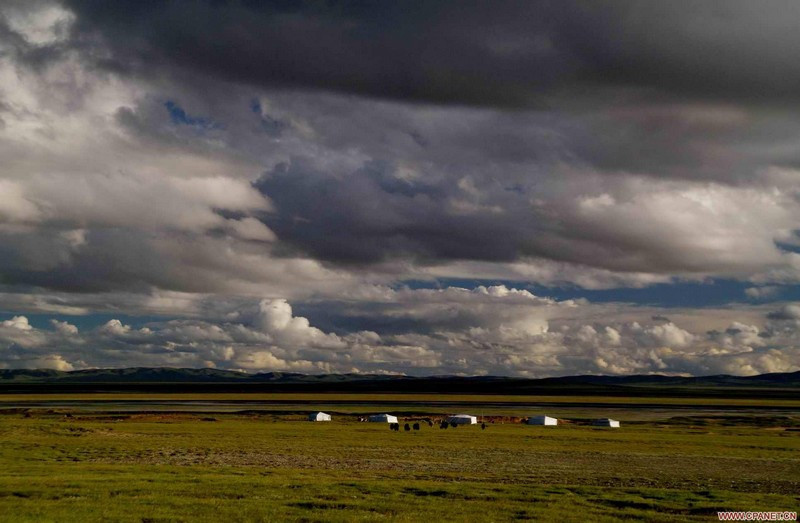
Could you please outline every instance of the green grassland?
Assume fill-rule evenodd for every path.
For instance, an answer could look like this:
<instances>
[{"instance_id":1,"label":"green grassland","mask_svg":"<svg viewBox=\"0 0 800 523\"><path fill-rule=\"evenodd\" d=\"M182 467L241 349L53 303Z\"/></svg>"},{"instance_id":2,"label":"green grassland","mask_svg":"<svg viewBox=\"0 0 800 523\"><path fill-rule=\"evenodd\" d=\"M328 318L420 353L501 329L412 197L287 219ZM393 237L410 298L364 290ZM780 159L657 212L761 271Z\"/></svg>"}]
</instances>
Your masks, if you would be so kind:
<instances>
[{"instance_id":1,"label":"green grassland","mask_svg":"<svg viewBox=\"0 0 800 523\"><path fill-rule=\"evenodd\" d=\"M384 424L359 423L354 413L393 410L369 407L369 399L363 399L327 423L309 423L299 414L265 410L251 413L109 413L77 409L69 411L8 409L0 417L0 519L4 521L330 521L419 520L496 521L539 519L562 521L613 521L621 518L646 521L716 520L716 510L799 510L800 501L800 418L792 415L751 416L738 413L692 414L655 420L628 410L621 429L598 429L584 424L581 416L559 427L535 427L512 423L490 423L486 431L474 426L443 430L423 424L421 431L392 433ZM572 411L595 417L606 413L581 407L573 397ZM398 404L422 411L424 397L415 402L399 397ZM339 398L304 398L319 405Z\"/></svg>"}]
</instances>

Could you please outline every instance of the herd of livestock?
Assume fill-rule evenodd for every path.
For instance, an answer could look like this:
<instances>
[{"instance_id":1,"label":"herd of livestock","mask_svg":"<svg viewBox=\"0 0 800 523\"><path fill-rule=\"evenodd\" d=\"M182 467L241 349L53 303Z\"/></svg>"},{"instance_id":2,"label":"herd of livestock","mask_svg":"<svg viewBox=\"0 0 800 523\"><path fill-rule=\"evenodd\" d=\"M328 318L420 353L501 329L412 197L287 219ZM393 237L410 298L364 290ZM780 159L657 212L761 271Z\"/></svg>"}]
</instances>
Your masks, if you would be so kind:
<instances>
[{"instance_id":1,"label":"herd of livestock","mask_svg":"<svg viewBox=\"0 0 800 523\"><path fill-rule=\"evenodd\" d=\"M414 423L406 422L403 426L403 431L420 431L420 422L425 423L432 428L437 423L440 429L455 428L461 425L479 425L483 431L487 428L486 421L479 422L477 417L464 414L457 414L440 419L425 418L410 421ZM378 414L357 418L361 422L382 422L387 423L391 431L400 431L401 426L397 417L389 414ZM548 416L540 415L527 418L516 418L514 421L531 425L554 426L559 424L559 420ZM608 418L601 418L593 421L592 425L598 427L620 428L620 421ZM321 412L316 412L309 415L309 421L332 421L332 415Z\"/></svg>"},{"instance_id":2,"label":"herd of livestock","mask_svg":"<svg viewBox=\"0 0 800 523\"><path fill-rule=\"evenodd\" d=\"M420 430L420 423L418 422L412 423L414 424L405 423L403 427L404 431ZM449 422L443 419L439 424L439 429L446 429L449 427L457 428L458 424L454 422ZM390 430L395 431L400 431L400 423L390 423L389 426ZM427 419L426 422L432 428L434 425L433 421ZM486 424L482 422L480 425L482 429L486 430Z\"/></svg>"}]
</instances>

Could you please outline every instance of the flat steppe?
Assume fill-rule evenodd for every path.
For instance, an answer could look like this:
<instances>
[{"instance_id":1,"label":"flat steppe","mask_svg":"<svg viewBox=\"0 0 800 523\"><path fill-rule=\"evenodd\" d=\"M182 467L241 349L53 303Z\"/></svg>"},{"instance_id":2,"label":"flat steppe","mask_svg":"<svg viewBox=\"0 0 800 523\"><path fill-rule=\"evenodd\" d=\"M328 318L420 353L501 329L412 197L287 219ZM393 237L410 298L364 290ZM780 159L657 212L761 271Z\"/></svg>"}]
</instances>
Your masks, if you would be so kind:
<instances>
[{"instance_id":1,"label":"flat steppe","mask_svg":"<svg viewBox=\"0 0 800 523\"><path fill-rule=\"evenodd\" d=\"M800 500L800 400L492 396L323 394L201 395L84 394L60 395L0 395L0 519L7 521L327 521L380 520L503 521L533 519L569 521L639 520L646 521L716 520L717 510L798 511ZM488 427L465 426L443 430L423 420L461 411L486 418ZM384 424L359 422L357 417L376 412L392 412L412 424L419 420L420 430L393 432ZM561 417L565 422L557 427L533 427L516 422L519 417L538 414ZM596 417L612 417L622 422L621 429L593 428L589 423ZM321 409L334 415L333 422L308 423L304 413Z\"/></svg>"}]
</instances>

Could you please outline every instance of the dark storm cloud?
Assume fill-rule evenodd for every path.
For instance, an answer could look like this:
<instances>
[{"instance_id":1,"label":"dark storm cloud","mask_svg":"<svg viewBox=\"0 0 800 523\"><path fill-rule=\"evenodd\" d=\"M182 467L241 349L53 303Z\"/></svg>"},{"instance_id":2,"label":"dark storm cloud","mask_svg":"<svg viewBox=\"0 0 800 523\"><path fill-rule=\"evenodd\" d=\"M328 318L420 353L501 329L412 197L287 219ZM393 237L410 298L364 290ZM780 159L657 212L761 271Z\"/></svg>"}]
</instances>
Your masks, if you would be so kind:
<instances>
[{"instance_id":1,"label":"dark storm cloud","mask_svg":"<svg viewBox=\"0 0 800 523\"><path fill-rule=\"evenodd\" d=\"M800 131L797 119L775 110L791 108L800 89L800 34L793 23L800 15L800 4L789 0L685 2L681 3L616 1L599 3L555 1L525 2L115 2L65 0L77 16L69 45L99 67L154 81L174 80L173 89L226 95L232 82L255 89L327 91L411 102L554 110L549 127L568 145L567 161L584 164L607 173L632 172L658 177L736 183L745 183L764 165L800 166L800 153L791 144ZM484 159L536 161L550 145L526 135L524 119L519 119L501 136L468 137ZM266 135L280 136L287 123L265 116L261 124ZM436 148L436 138L412 129L407 136L421 148ZM50 47L35 49L45 56Z\"/></svg>"},{"instance_id":2,"label":"dark storm cloud","mask_svg":"<svg viewBox=\"0 0 800 523\"><path fill-rule=\"evenodd\" d=\"M294 87L330 90L396 99L503 106L550 102L568 96L571 105L590 100L650 96L768 101L795 97L800 85L800 37L795 22L800 14L800 5L790 0L686 2L647 2L619 1L598 3L553 1L453 2L165 2L65 0L78 16L74 43L96 57L99 63L117 70L156 75L174 67L262 87Z\"/></svg>"},{"instance_id":3,"label":"dark storm cloud","mask_svg":"<svg viewBox=\"0 0 800 523\"><path fill-rule=\"evenodd\" d=\"M301 162L281 165L258 181L255 186L279 203L279 213L266 219L267 223L289 243L316 257L346 263L365 263L382 261L391 256L412 256L424 261L465 258L470 259L513 260L519 253L514 243L520 241L515 230L505 227L505 217L493 218L489 212L476 215L452 215L442 212L453 188L443 184L433 185L425 182L404 180L396 175L395 166L373 162L351 174L338 179L305 167ZM506 231L506 237L492 233L501 229Z\"/></svg>"},{"instance_id":4,"label":"dark storm cloud","mask_svg":"<svg viewBox=\"0 0 800 523\"><path fill-rule=\"evenodd\" d=\"M796 38L785 26L795 4L776 4L781 14L742 3L665 4L544 2L534 3L318 3L76 2L62 16L71 31L43 35L37 20L10 20L9 30L29 49L69 48L68 58L32 74L22 57L15 64L25 75L16 92L22 107L31 90L39 104L38 129L17 117L16 133L36 133L38 147L21 140L0 142L0 154L16 160L0 210L18 227L42 224L86 230L91 241L64 259L79 268L107 250L124 252L93 231L100 226L133 230L130 243L152 258L174 260L175 267L143 262L130 274L102 271L94 290L119 277L126 286L198 291L205 285L216 291L216 261L212 278L183 277L185 266L224 253L209 239L241 241L248 254L298 256L340 265L352 275L365 273L354 266L398 261L395 277L408 277L407 267L427 268L465 261L531 264L553 262L628 274L750 276L792 263L774 244L797 214L792 173L763 173L796 157L800 123L791 110L775 115L749 104L748 86L779 96L795 80L795 65L776 49ZM8 268L8 279L62 288L91 284L86 279L25 273L25 261ZM206 241L211 253L186 260L164 246L145 248L177 228L194 247ZM64 102L64 113L47 115L53 100L79 98L81 88L96 105ZM92 113L78 127L58 129L63 114ZM30 157L41 161L38 171L60 173L55 178L30 176ZM75 173L86 173L87 196L75 190ZM510 106L533 101L548 101L549 109ZM414 102L481 103L480 108ZM97 65L129 73L97 75ZM73 146L56 147L70 137L83 137ZM232 192L239 196L220 203L216 197ZM727 84L708 89L721 77Z\"/></svg>"},{"instance_id":5,"label":"dark storm cloud","mask_svg":"<svg viewBox=\"0 0 800 523\"><path fill-rule=\"evenodd\" d=\"M576 199L557 194L564 188L543 186L527 192L502 185L490 178L476 182L446 177L438 180L424 172L409 180L400 168L390 163L369 162L357 170L335 176L314 167L299 157L265 174L253 185L272 199L277 211L262 218L294 256L298 252L329 262L360 265L406 259L424 265L466 260L513 262L530 258L542 258L624 272L648 271L658 273L749 270L748 265L765 263L776 251L775 246L742 256L736 244L745 248L754 241L736 221L740 194L700 190L683 210L675 207L685 205L683 195L670 193L640 196L626 201L616 201L610 195ZM712 207L696 205L695 200L714 202ZM718 222L709 228L709 217ZM745 227L762 227L752 222ZM582 183L588 189L588 176ZM731 218L719 221L727 213Z\"/></svg>"}]
</instances>

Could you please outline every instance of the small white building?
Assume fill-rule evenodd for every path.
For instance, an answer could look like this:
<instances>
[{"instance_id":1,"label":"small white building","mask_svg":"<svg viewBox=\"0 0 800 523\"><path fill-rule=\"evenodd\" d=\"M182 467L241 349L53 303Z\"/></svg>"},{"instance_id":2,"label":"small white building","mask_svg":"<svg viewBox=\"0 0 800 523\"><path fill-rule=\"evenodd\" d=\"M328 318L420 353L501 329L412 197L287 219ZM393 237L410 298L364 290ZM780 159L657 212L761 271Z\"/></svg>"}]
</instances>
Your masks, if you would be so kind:
<instances>
[{"instance_id":1,"label":"small white building","mask_svg":"<svg viewBox=\"0 0 800 523\"><path fill-rule=\"evenodd\" d=\"M398 418L395 416L387 414L378 414L374 415L370 415L366 421L371 422L398 423Z\"/></svg>"},{"instance_id":2,"label":"small white building","mask_svg":"<svg viewBox=\"0 0 800 523\"><path fill-rule=\"evenodd\" d=\"M592 425L602 427L619 428L621 423L617 420L614 420L609 418L602 418L594 421Z\"/></svg>"},{"instance_id":3,"label":"small white building","mask_svg":"<svg viewBox=\"0 0 800 523\"><path fill-rule=\"evenodd\" d=\"M477 424L477 417L475 416L464 414L457 414L450 416L445 420L449 423L462 424Z\"/></svg>"},{"instance_id":4,"label":"small white building","mask_svg":"<svg viewBox=\"0 0 800 523\"><path fill-rule=\"evenodd\" d=\"M528 417L527 424L530 425L557 426L558 420L554 418L544 415L540 415L538 416Z\"/></svg>"},{"instance_id":5,"label":"small white building","mask_svg":"<svg viewBox=\"0 0 800 523\"><path fill-rule=\"evenodd\" d=\"M311 421L331 421L332 418L331 415L323 412L314 412L309 415L308 420Z\"/></svg>"}]
</instances>

